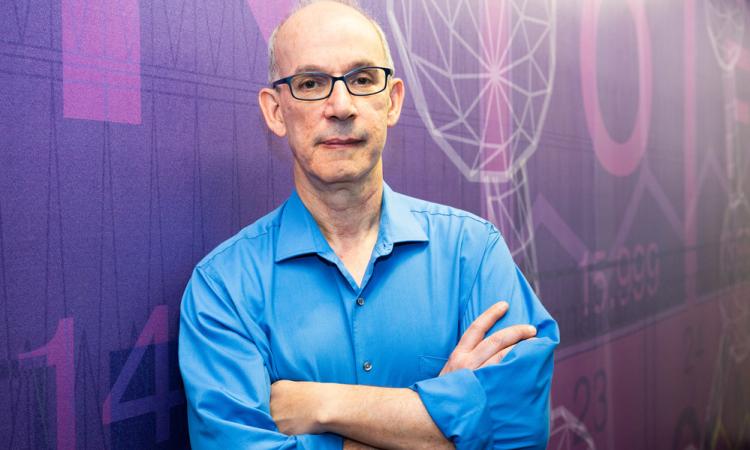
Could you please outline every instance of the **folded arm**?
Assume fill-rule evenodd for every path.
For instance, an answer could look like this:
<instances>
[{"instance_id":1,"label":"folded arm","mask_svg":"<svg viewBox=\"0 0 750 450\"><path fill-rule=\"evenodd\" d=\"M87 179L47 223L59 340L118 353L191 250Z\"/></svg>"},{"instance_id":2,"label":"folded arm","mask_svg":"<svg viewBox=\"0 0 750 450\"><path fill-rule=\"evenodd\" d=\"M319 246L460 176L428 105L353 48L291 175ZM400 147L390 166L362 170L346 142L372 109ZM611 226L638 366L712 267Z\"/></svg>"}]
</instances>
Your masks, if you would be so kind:
<instances>
[{"instance_id":1,"label":"folded arm","mask_svg":"<svg viewBox=\"0 0 750 450\"><path fill-rule=\"evenodd\" d=\"M211 276L209 268L197 268L186 289L181 306L179 345L179 359L188 405L188 417L191 446L196 449L302 449L321 450L342 448L342 437L331 434L305 434L289 436L280 432L271 416L269 407L270 379L264 356L266 350L260 330L248 329L253 325L240 320L236 308L219 277Z\"/></svg>"},{"instance_id":2,"label":"folded arm","mask_svg":"<svg viewBox=\"0 0 750 450\"><path fill-rule=\"evenodd\" d=\"M451 442L445 439L430 417L416 393L406 388L388 388L328 383L279 381L272 385L271 400L271 412L280 430L289 435L328 432L344 436L352 440L378 448L429 449L444 449L453 448Z\"/></svg>"},{"instance_id":3,"label":"folded arm","mask_svg":"<svg viewBox=\"0 0 750 450\"><path fill-rule=\"evenodd\" d=\"M519 324L530 324L536 328L536 337L519 342L501 361L473 370L458 370L439 377L418 382L413 387L433 419L444 435L453 441L458 449L511 448L545 449L549 435L549 397L553 367L553 352L559 341L559 331L556 323L547 312L513 261L506 244L494 227L489 234L484 253L472 286L463 302L464 306L460 329L465 333L493 299L499 297L507 300L509 307L505 315L493 325L489 332Z\"/></svg>"},{"instance_id":4,"label":"folded arm","mask_svg":"<svg viewBox=\"0 0 750 450\"><path fill-rule=\"evenodd\" d=\"M462 337L439 376L418 382L408 390L357 386L283 382L272 385L272 416L290 434L309 432L310 417L316 424L312 432L328 431L378 447L397 448L418 448L419 443L429 441L428 448L484 449L491 444L493 448L546 448L549 430L549 391L552 373L553 351L559 341L558 327L543 307L514 263L501 237L496 232L491 234L473 286L467 296L461 325ZM488 300L499 294L509 300L493 306ZM295 410L284 405L312 405L309 409ZM297 394L299 402L284 403Z\"/></svg>"},{"instance_id":5,"label":"folded arm","mask_svg":"<svg viewBox=\"0 0 750 450\"><path fill-rule=\"evenodd\" d=\"M452 449L455 445L444 436L427 411L418 394L411 389L308 382L294 382L282 380L273 384L271 392L271 413L280 431L291 435L309 433L332 432L374 447L416 449ZM486 336L486 332L504 315L508 308L507 302L500 302L486 311L473 322L456 347L440 375L463 369L473 370L498 363L519 341L530 338L535 334L535 329L527 325L511 326Z\"/></svg>"}]
</instances>

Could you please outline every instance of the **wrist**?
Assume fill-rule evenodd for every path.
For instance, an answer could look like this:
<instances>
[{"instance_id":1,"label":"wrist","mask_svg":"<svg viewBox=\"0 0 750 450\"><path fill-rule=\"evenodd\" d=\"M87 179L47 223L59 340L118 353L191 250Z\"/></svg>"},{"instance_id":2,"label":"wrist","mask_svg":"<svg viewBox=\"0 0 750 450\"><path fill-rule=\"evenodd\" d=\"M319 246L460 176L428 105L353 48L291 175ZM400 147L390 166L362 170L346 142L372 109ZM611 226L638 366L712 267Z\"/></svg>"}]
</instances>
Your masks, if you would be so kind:
<instances>
[{"instance_id":1,"label":"wrist","mask_svg":"<svg viewBox=\"0 0 750 450\"><path fill-rule=\"evenodd\" d=\"M332 427L337 423L341 408L337 401L337 395L340 395L340 388L346 386L332 383L315 383L316 385L314 396L311 400L315 406L314 413L314 419L316 427L320 433L328 432L332 432Z\"/></svg>"}]
</instances>

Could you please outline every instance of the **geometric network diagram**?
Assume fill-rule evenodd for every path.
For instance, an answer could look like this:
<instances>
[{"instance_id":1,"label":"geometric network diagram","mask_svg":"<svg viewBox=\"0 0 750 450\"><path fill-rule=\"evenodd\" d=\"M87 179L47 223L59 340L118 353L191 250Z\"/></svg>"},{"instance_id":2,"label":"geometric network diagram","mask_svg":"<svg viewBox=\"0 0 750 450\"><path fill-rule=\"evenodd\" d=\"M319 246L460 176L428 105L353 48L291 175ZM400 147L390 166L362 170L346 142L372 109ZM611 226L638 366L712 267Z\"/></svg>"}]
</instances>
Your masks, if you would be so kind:
<instances>
[{"instance_id":1,"label":"geometric network diagram","mask_svg":"<svg viewBox=\"0 0 750 450\"><path fill-rule=\"evenodd\" d=\"M550 100L555 70L555 0L532 2L522 1L470 0L389 0L387 6L388 18L413 96L417 111L434 141L467 180L481 183L486 217L501 229L512 254L523 267L533 285L538 286L533 277L538 273L533 238L533 229L526 163L537 148Z\"/></svg>"},{"instance_id":2,"label":"geometric network diagram","mask_svg":"<svg viewBox=\"0 0 750 450\"><path fill-rule=\"evenodd\" d=\"M738 98L736 90L736 72L740 59L746 51L742 45L745 29L746 6L744 0L710 0L705 3L705 13L708 31L714 55L722 72L724 107L726 173L729 202L724 215L721 235L720 264L723 286L736 287L720 298L719 307L722 327L705 418L706 435L703 441L709 448L717 448L728 444L727 425L725 417L726 401L743 401L741 393L733 391L729 386L743 372L740 368L750 355L750 299L743 297L744 289L737 289L738 284L745 281L750 270L750 207L743 191L745 174L742 148L738 127ZM750 412L744 404L740 435L747 431L750 435Z\"/></svg>"},{"instance_id":3,"label":"geometric network diagram","mask_svg":"<svg viewBox=\"0 0 750 450\"><path fill-rule=\"evenodd\" d=\"M562 406L558 406L552 410L550 421L550 436L548 448L556 450L565 450L573 448L579 449L592 450L596 448L593 439L583 423L573 414L566 408Z\"/></svg>"},{"instance_id":4,"label":"geometric network diagram","mask_svg":"<svg viewBox=\"0 0 750 450\"><path fill-rule=\"evenodd\" d=\"M522 268L533 286L538 290L536 254L534 246L534 227L526 164L537 149L551 96L555 70L555 42L556 0L535 2L482 0L478 1L458 0L389 0L387 4L388 19L418 113L435 143L468 181L481 183L486 217L500 228L513 257ZM585 425L562 405L551 410L550 445L562 450L583 443L588 450L596 447Z\"/></svg>"},{"instance_id":5,"label":"geometric network diagram","mask_svg":"<svg viewBox=\"0 0 750 450\"><path fill-rule=\"evenodd\" d=\"M729 182L729 202L724 217L721 236L721 253L720 264L724 285L731 285L742 280L747 273L750 255L750 207L743 191L744 164L742 147L738 127L736 80L737 65L744 51L742 44L745 28L745 2L741 0L712 0L705 3L706 22L715 57L722 70L724 105L726 175ZM744 360L750 352L750 300L728 296L720 302L721 315L730 355L738 362Z\"/></svg>"},{"instance_id":6,"label":"geometric network diagram","mask_svg":"<svg viewBox=\"0 0 750 450\"><path fill-rule=\"evenodd\" d=\"M715 55L720 66L723 70L728 72L733 70L740 56L742 38L745 26L746 8L744 0L709 0L704 3L709 36Z\"/></svg>"},{"instance_id":7,"label":"geometric network diagram","mask_svg":"<svg viewBox=\"0 0 750 450\"><path fill-rule=\"evenodd\" d=\"M500 228L513 255L538 289L536 253L534 247L534 229L545 225L573 258L581 264L592 252L542 195L530 201L526 163L537 149L552 91L555 68L555 2L439 0L388 0L387 16L418 113L435 143L467 180L481 183L486 217ZM623 219L606 254L610 258L624 245L637 218L638 206L645 195L650 193L676 237L687 239L685 222L696 211L698 194L687 200L685 218L675 208L649 166L647 158L641 164L635 187L626 205ZM744 0L716 0L705 4L712 47L722 68L732 74L741 50L736 44L742 41ZM725 190L734 194L723 227L735 238L750 238L750 230L736 228L733 224L750 224L750 209L738 187L743 165L733 133L726 145L733 146L728 161L734 161L732 173L721 174L720 181ZM567 448L572 442L568 435L575 435L575 445L594 449L594 442L582 423L564 407L558 405L552 412L551 443L558 442L557 448ZM723 342L734 342L730 353L743 359L750 351L750 314L747 301L741 300L726 317L734 320L733 330ZM719 167L711 153L699 170L697 191L701 190L709 171ZM747 260L735 254L734 260Z\"/></svg>"}]
</instances>

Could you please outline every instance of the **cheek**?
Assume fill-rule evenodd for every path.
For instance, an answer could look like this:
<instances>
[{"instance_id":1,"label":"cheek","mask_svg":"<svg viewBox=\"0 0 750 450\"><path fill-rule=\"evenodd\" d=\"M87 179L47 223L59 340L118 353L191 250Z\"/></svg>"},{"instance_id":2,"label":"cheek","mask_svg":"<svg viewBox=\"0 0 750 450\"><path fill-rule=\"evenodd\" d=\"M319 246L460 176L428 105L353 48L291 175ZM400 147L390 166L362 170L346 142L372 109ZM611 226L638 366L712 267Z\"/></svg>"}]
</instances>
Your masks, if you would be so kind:
<instances>
[{"instance_id":1,"label":"cheek","mask_svg":"<svg viewBox=\"0 0 750 450\"><path fill-rule=\"evenodd\" d=\"M303 144L308 139L311 132L311 125L306 121L309 121L309 115L305 114L298 110L294 109L288 109L284 114L288 140L292 145L299 144Z\"/></svg>"}]
</instances>

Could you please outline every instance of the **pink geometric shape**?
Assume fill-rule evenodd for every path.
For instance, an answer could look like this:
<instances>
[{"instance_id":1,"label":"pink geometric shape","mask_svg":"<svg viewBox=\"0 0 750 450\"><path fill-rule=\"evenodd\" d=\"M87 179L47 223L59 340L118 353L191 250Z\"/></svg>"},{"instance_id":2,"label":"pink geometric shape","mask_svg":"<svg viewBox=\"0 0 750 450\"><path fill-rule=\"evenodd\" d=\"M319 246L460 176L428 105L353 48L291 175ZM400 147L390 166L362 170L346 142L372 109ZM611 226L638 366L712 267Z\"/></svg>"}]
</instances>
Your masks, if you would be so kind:
<instances>
[{"instance_id":1,"label":"pink geometric shape","mask_svg":"<svg viewBox=\"0 0 750 450\"><path fill-rule=\"evenodd\" d=\"M687 248L694 249L697 242L697 231L695 210L687 206L694 202L697 197L697 175L696 134L695 130L696 118L696 14L696 0L685 0L683 9L684 31L683 56L684 66L682 71L684 75L683 89L684 95L683 121L684 185L684 203L685 207L684 226L684 244ZM692 302L696 297L696 276L698 265L697 254L694 250L685 253L685 287L688 304Z\"/></svg>"},{"instance_id":2,"label":"pink geometric shape","mask_svg":"<svg viewBox=\"0 0 750 450\"><path fill-rule=\"evenodd\" d=\"M737 63L737 68L746 72L750 72L750 52L740 44L735 42L728 44L728 45L734 48L738 48L739 53L739 57Z\"/></svg>"},{"instance_id":3,"label":"pink geometric shape","mask_svg":"<svg viewBox=\"0 0 750 450\"><path fill-rule=\"evenodd\" d=\"M507 84L501 83L496 80L491 80L487 82L493 85L480 99L482 140L480 147L480 160L484 169L500 172L507 170L509 165L509 150L510 136L512 132L510 105L512 90ZM480 39L490 55L486 55L487 63L499 74L511 64L509 47L510 31L512 26L510 2L502 2L488 1L485 6L484 16L481 20ZM511 71L507 70L505 77L511 78Z\"/></svg>"},{"instance_id":4,"label":"pink geometric shape","mask_svg":"<svg viewBox=\"0 0 750 450\"><path fill-rule=\"evenodd\" d=\"M18 355L19 360L26 360L38 358L45 358L46 366L55 368L56 425L56 449L61 450L73 450L77 449L76 438L75 373L74 318L64 318L59 321L57 329L53 337L44 346Z\"/></svg>"},{"instance_id":5,"label":"pink geometric shape","mask_svg":"<svg viewBox=\"0 0 750 450\"><path fill-rule=\"evenodd\" d=\"M750 125L750 104L741 100L737 99L735 101L735 118L737 122L746 125Z\"/></svg>"},{"instance_id":6,"label":"pink geometric shape","mask_svg":"<svg viewBox=\"0 0 750 450\"><path fill-rule=\"evenodd\" d=\"M63 93L63 116L67 118L95 120L133 124L141 124L140 25L139 0L62 0Z\"/></svg>"},{"instance_id":7,"label":"pink geometric shape","mask_svg":"<svg viewBox=\"0 0 750 450\"><path fill-rule=\"evenodd\" d=\"M632 133L626 142L618 142L613 139L606 128L601 113L597 83L597 38L598 18L603 0L584 0L580 41L580 51L581 81L585 114L588 128L598 160L609 173L616 176L627 176L637 168L646 150L649 131L652 95L652 76L650 34L643 0L628 0L627 4L635 24L637 42L639 83L638 110Z\"/></svg>"},{"instance_id":8,"label":"pink geometric shape","mask_svg":"<svg viewBox=\"0 0 750 450\"><path fill-rule=\"evenodd\" d=\"M249 6L264 39L267 43L274 29L292 10L294 4L294 0L276 0L272 1L264 0L246 0Z\"/></svg>"}]
</instances>

